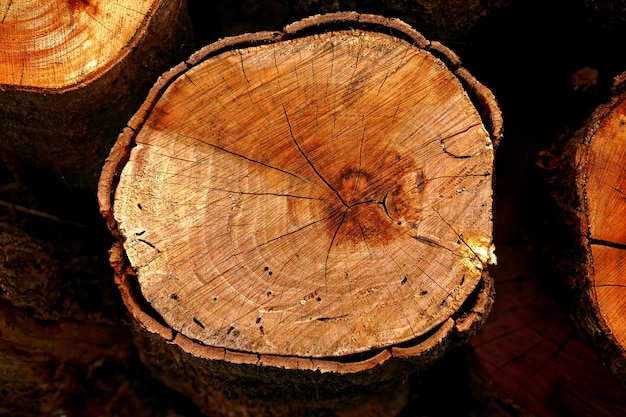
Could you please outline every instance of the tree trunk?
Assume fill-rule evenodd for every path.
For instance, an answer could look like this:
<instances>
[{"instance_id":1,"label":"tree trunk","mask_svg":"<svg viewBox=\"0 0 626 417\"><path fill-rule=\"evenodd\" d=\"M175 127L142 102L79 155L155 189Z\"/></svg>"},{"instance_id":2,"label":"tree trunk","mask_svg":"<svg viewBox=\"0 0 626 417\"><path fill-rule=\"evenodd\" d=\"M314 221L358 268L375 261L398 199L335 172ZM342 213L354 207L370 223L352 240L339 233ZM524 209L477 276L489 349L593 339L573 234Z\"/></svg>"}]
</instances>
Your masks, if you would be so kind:
<instances>
[{"instance_id":1,"label":"tree trunk","mask_svg":"<svg viewBox=\"0 0 626 417\"><path fill-rule=\"evenodd\" d=\"M60 185L95 190L103 161L119 133L136 110L156 77L188 54L190 31L185 1L110 2L81 0L32 2L22 0L4 1L0 10L0 128L4 134L0 145L0 157L14 173L34 186Z\"/></svg>"},{"instance_id":2,"label":"tree trunk","mask_svg":"<svg viewBox=\"0 0 626 417\"><path fill-rule=\"evenodd\" d=\"M606 104L599 106L587 122L586 126L564 144L555 177L555 198L564 219L566 236L563 240L559 253L563 267L561 272L574 291L578 306L577 317L578 321L611 369L622 381L626 383L626 321L624 314L626 307L626 230L623 223L626 216L626 106L626 72L617 78L613 90L613 98Z\"/></svg>"},{"instance_id":3,"label":"tree trunk","mask_svg":"<svg viewBox=\"0 0 626 417\"><path fill-rule=\"evenodd\" d=\"M480 326L489 311L494 291L486 267L494 262L491 213L494 146L501 135L501 117L492 94L461 67L456 55L436 42L429 42L403 22L370 15L344 13L318 16L289 25L282 33L266 32L225 39L207 47L163 76L112 150L102 174L99 190L101 210L118 241L111 254L124 300L137 322L137 333L144 360L171 386L191 396L210 415L314 415L330 410L341 416L379 408L393 416L389 389L400 404L406 392L393 386L409 372L429 365L447 349L466 341Z\"/></svg>"}]
</instances>

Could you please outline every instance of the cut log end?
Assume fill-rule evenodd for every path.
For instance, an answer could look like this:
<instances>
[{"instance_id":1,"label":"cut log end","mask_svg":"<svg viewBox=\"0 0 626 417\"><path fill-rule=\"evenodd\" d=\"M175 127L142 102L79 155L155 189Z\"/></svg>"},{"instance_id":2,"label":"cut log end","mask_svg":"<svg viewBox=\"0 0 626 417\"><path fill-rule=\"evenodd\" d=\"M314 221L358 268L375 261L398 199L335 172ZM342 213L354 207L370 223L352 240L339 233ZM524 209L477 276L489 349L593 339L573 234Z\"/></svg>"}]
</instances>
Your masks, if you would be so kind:
<instances>
[{"instance_id":1,"label":"cut log end","mask_svg":"<svg viewBox=\"0 0 626 417\"><path fill-rule=\"evenodd\" d=\"M593 116L585 135L574 142L576 149L578 198L583 202L580 216L582 220L580 224L588 261L584 273L577 278L579 288L585 288L586 293L583 300L582 324L589 330L601 353L607 360L613 370L626 382L626 322L623 317L626 310L626 231L624 224L626 213L626 94L618 95L608 104L599 108Z\"/></svg>"},{"instance_id":2,"label":"cut log end","mask_svg":"<svg viewBox=\"0 0 626 417\"><path fill-rule=\"evenodd\" d=\"M472 334L490 310L493 293L486 266L495 262L492 240L492 185L494 145L500 134L500 115L489 92L456 65L441 58L442 46L434 53L423 47L423 38L394 20L344 14L314 18L281 34L248 35L221 42L222 47L210 46L194 56L193 65L181 64L155 87L133 123L140 128L127 129L107 162L100 181L101 210L120 241L115 259L126 259L131 271L120 268L119 281L128 304L151 310L153 333L173 328L173 341L196 357L288 369L350 374L377 367L395 356L429 363L452 343ZM408 30L401 36L387 35L380 25ZM377 25L354 28L360 18ZM333 22L332 31L316 24Z\"/></svg>"},{"instance_id":3,"label":"cut log end","mask_svg":"<svg viewBox=\"0 0 626 417\"><path fill-rule=\"evenodd\" d=\"M70 0L33 2L15 1L4 2L0 14L0 84L28 90L39 89L59 91L94 78L121 60L132 48L138 37L137 32L142 29L149 17L154 2L109 2L97 0Z\"/></svg>"},{"instance_id":4,"label":"cut log end","mask_svg":"<svg viewBox=\"0 0 626 417\"><path fill-rule=\"evenodd\" d=\"M153 0L140 2L88 0L51 0L41 1L13 0L0 3L0 127L4 140L0 142L0 156L9 171L30 187L36 194L45 195L53 189L85 190L91 193L95 190L103 161L119 133L139 106L157 77L189 53L191 31L185 0L169 1Z\"/></svg>"}]
</instances>

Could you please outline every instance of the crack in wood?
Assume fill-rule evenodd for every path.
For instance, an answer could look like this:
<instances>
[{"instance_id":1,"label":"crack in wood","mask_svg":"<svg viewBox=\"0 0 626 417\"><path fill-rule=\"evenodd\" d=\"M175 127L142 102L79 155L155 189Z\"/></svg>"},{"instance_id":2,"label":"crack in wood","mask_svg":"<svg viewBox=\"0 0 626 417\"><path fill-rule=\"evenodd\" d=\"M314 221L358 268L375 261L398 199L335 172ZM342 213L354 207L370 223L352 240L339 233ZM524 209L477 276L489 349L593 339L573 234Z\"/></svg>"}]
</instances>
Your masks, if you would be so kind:
<instances>
[{"instance_id":1,"label":"crack in wood","mask_svg":"<svg viewBox=\"0 0 626 417\"><path fill-rule=\"evenodd\" d=\"M382 201L379 202L383 207L385 214L393 221L395 221L391 215L388 209L387 204L387 199L389 194L389 190L384 196L382 200Z\"/></svg>"},{"instance_id":2,"label":"crack in wood","mask_svg":"<svg viewBox=\"0 0 626 417\"><path fill-rule=\"evenodd\" d=\"M472 252L476 258L482 262L481 258L471 246L463 239L462 234L458 233L452 226L452 225L445 220L435 208L432 208L434 212L435 212L442 222L443 222L457 235L459 240Z\"/></svg>"},{"instance_id":3,"label":"crack in wood","mask_svg":"<svg viewBox=\"0 0 626 417\"><path fill-rule=\"evenodd\" d=\"M345 207L350 207L343 199L339 193L321 174L316 168L312 162L305 153L300 146L294 135L290 121L287 113L284 104L282 106L289 131L291 138L301 155L302 155L318 177L333 191L341 202Z\"/></svg>"},{"instance_id":4,"label":"crack in wood","mask_svg":"<svg viewBox=\"0 0 626 417\"><path fill-rule=\"evenodd\" d=\"M442 248L448 250L450 250L437 242L424 236L412 235L410 237L416 240L429 246L434 247Z\"/></svg>"},{"instance_id":5,"label":"crack in wood","mask_svg":"<svg viewBox=\"0 0 626 417\"><path fill-rule=\"evenodd\" d=\"M315 319L318 321L323 322L338 321L346 318L350 315L348 314L344 314L342 315L330 317L319 317Z\"/></svg>"},{"instance_id":6,"label":"crack in wood","mask_svg":"<svg viewBox=\"0 0 626 417\"><path fill-rule=\"evenodd\" d=\"M214 144L206 142L200 139L193 136L181 133L177 133L184 137L198 142L211 147L218 150L240 158L253 163L258 164L264 167L275 170L293 177L299 180L304 181L302 178L295 174L262 162L253 159Z\"/></svg>"},{"instance_id":7,"label":"crack in wood","mask_svg":"<svg viewBox=\"0 0 626 417\"><path fill-rule=\"evenodd\" d=\"M235 194L245 195L260 196L268 196L283 197L287 197L296 199L315 200L321 200L323 199L313 197L305 196L301 196L289 194L274 193L268 192L249 192L232 190L214 187L209 187L208 190L216 191L220 191Z\"/></svg>"},{"instance_id":8,"label":"crack in wood","mask_svg":"<svg viewBox=\"0 0 626 417\"><path fill-rule=\"evenodd\" d=\"M611 186L612 189L623 196L625 197L620 197L621 200L626 200L626 193L619 189L615 187Z\"/></svg>"},{"instance_id":9,"label":"crack in wood","mask_svg":"<svg viewBox=\"0 0 626 417\"><path fill-rule=\"evenodd\" d=\"M607 284L596 284L595 287L598 288L607 287L626 288L626 284L622 284L611 283Z\"/></svg>"},{"instance_id":10,"label":"crack in wood","mask_svg":"<svg viewBox=\"0 0 626 417\"><path fill-rule=\"evenodd\" d=\"M4 24L6 17L13 3L13 0L9 0L9 2L2 16L0 23Z\"/></svg>"},{"instance_id":11,"label":"crack in wood","mask_svg":"<svg viewBox=\"0 0 626 417\"><path fill-rule=\"evenodd\" d=\"M458 155L454 154L447 150L445 143L445 141L454 137L460 135L467 133L471 129L478 126L478 124L474 124L469 126L465 129L449 136L445 138L440 138L440 144L443 152L447 155L452 157L456 159L468 159L476 156L480 154L480 152L470 155Z\"/></svg>"},{"instance_id":12,"label":"crack in wood","mask_svg":"<svg viewBox=\"0 0 626 417\"><path fill-rule=\"evenodd\" d=\"M613 248L615 249L626 250L626 245L625 243L621 243L591 238L589 240L590 244L595 245L603 246Z\"/></svg>"},{"instance_id":13,"label":"crack in wood","mask_svg":"<svg viewBox=\"0 0 626 417\"><path fill-rule=\"evenodd\" d=\"M251 90L252 89L251 84L246 72L244 64L243 55L242 51L238 50L240 60L241 70L248 87L246 90L247 95L251 103L256 106L259 111L265 120L272 129L273 130L275 129L274 126L259 103L254 101L252 97Z\"/></svg>"},{"instance_id":14,"label":"crack in wood","mask_svg":"<svg viewBox=\"0 0 626 417\"><path fill-rule=\"evenodd\" d=\"M329 244L324 264L324 283L326 291L328 290L327 274L328 272L328 263L333 244L342 225L345 219L348 210L346 209L343 213L340 221L337 227Z\"/></svg>"},{"instance_id":15,"label":"crack in wood","mask_svg":"<svg viewBox=\"0 0 626 417\"><path fill-rule=\"evenodd\" d=\"M205 329L205 325L201 322L195 317L192 318L192 319L195 324L196 324L203 329Z\"/></svg>"}]
</instances>

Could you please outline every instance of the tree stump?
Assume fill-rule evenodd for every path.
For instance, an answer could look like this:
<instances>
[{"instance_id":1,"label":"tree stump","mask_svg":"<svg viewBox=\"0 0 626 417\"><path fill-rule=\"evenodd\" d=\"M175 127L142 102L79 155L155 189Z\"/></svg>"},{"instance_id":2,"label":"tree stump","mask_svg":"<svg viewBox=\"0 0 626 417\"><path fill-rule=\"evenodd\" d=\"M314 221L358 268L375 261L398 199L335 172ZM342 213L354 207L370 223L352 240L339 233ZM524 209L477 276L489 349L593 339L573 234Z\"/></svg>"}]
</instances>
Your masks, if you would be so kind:
<instances>
[{"instance_id":1,"label":"tree stump","mask_svg":"<svg viewBox=\"0 0 626 417\"><path fill-rule=\"evenodd\" d=\"M0 143L0 157L15 174L32 185L58 185L95 190L103 162L119 132L139 106L158 75L177 63L189 53L190 28L185 1L108 2L96 0L38 1L13 0L2 2L0 9L0 129L4 138Z\"/></svg>"},{"instance_id":2,"label":"tree stump","mask_svg":"<svg viewBox=\"0 0 626 417\"><path fill-rule=\"evenodd\" d=\"M563 147L563 155L556 160L555 198L565 222L565 234L559 253L563 266L560 271L574 291L578 309L576 319L613 372L626 382L626 322L624 315L626 308L626 230L623 223L626 218L626 107L626 72L617 78L612 90L613 98L606 104L599 106L587 122L586 127L577 132Z\"/></svg>"},{"instance_id":3,"label":"tree stump","mask_svg":"<svg viewBox=\"0 0 626 417\"><path fill-rule=\"evenodd\" d=\"M392 396L399 405L406 393L396 384L411 371L424 368L450 348L466 341L484 321L493 301L493 287L486 267L495 261L492 240L492 190L494 147L501 134L501 116L491 92L461 67L458 57L439 43L428 41L402 21L354 13L315 16L289 25L281 32L265 32L224 39L199 51L161 78L112 150L103 170L98 192L101 210L117 240L110 255L122 295L134 319L144 361L166 383L192 397L208 415L316 415L330 410L337 415L356 415L378 409L381 415L395 415L401 407L389 407Z\"/></svg>"}]
</instances>

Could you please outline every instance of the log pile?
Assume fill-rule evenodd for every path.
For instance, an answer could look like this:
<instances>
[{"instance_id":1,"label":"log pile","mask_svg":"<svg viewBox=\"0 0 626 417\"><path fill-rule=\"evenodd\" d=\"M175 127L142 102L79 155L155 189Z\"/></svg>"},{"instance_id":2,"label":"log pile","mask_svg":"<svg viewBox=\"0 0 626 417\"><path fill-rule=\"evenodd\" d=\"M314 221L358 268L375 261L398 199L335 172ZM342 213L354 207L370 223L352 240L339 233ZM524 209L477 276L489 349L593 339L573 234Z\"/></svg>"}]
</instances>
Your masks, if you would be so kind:
<instances>
[{"instance_id":1,"label":"log pile","mask_svg":"<svg viewBox=\"0 0 626 417\"><path fill-rule=\"evenodd\" d=\"M623 221L622 76L609 93L610 78L626 69L622 2L591 0L558 3L548 11L541 3L502 0L454 2L268 0L213 2L189 1L194 37L208 47L189 58L191 31L186 2L12 1L0 4L0 254L0 414L29 417L33 415L148 416L252 415L425 416L609 417L625 414L623 324ZM450 45L463 60L437 42L429 42L407 25L345 16L341 21L310 20L281 29L290 19L356 8L361 12L398 16L428 37ZM443 105L426 98L411 70L427 70L426 85L457 97L453 110L442 112L436 129L419 109ZM379 151L374 136L402 138L401 122L417 111L421 126L405 143L427 142L410 151L389 141L391 153ZM100 199L117 242L111 254L117 281L112 281L108 255L111 236L99 216L94 194L105 157L127 124L109 159ZM500 133L499 113L491 96L469 71L495 92L506 117L507 137L498 149L476 154L462 149L462 143L496 143ZM451 115L462 108L478 126L453 136L436 133L439 127L460 128ZM164 188L191 185L193 191L163 200ZM196 247L211 248L185 256L188 245L171 245L181 234ZM379 102L393 87L401 88L404 100ZM160 74L186 59L158 81L139 114L134 115ZM306 102L330 103L321 92L330 92L331 110L323 112ZM306 83L324 78L341 82L315 88ZM153 261L167 267L165 275L148 271ZM412 290L414 308L398 308ZM387 43L409 45L399 57ZM288 151L284 159L266 157L278 148ZM499 265L488 265L494 241ZM219 38L264 30L273 30L215 42ZM315 274L321 265L327 279L323 286ZM354 313L347 315L348 299L356 300ZM411 56L428 57L417 69ZM332 44L333 60L319 47ZM211 232L224 220L227 225L222 234ZM379 80L375 88L366 88L366 79ZM286 96L268 93L277 84ZM223 272L221 281L210 278L213 271ZM361 345L343 336L355 334Z\"/></svg>"},{"instance_id":2,"label":"log pile","mask_svg":"<svg viewBox=\"0 0 626 417\"><path fill-rule=\"evenodd\" d=\"M129 372L138 362L128 326L124 324L124 312L106 266L107 235L100 224L94 194L102 164L117 136L158 76L189 53L191 33L185 2L26 1L14 0L0 4L0 247L0 414L16 416L53 415L113 415L121 409L137 415L148 415L132 382L123 380L116 373Z\"/></svg>"}]
</instances>

